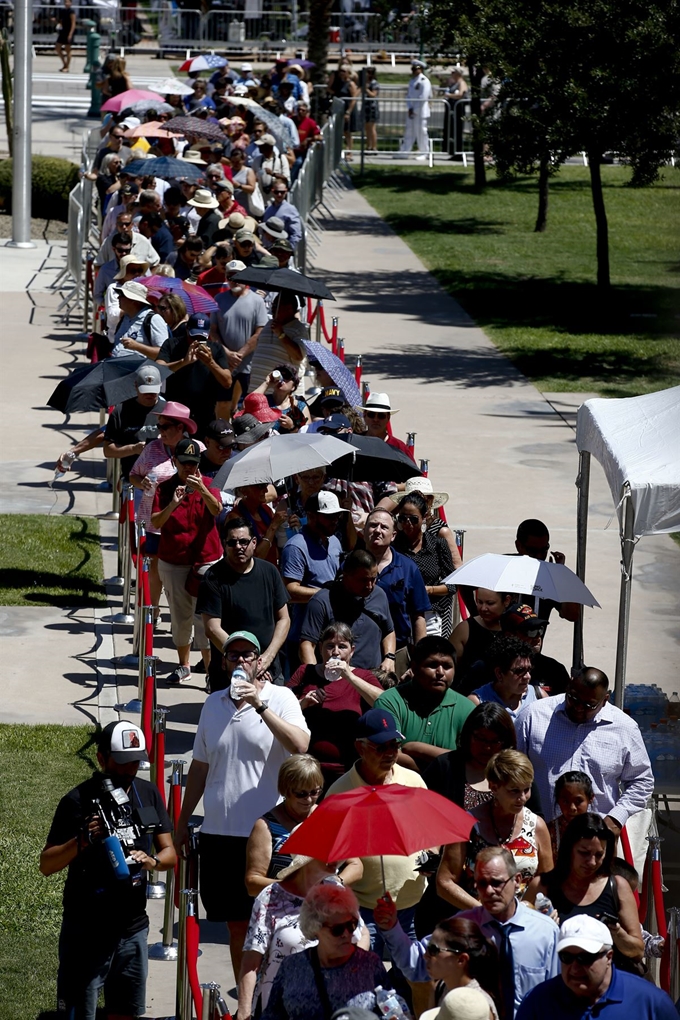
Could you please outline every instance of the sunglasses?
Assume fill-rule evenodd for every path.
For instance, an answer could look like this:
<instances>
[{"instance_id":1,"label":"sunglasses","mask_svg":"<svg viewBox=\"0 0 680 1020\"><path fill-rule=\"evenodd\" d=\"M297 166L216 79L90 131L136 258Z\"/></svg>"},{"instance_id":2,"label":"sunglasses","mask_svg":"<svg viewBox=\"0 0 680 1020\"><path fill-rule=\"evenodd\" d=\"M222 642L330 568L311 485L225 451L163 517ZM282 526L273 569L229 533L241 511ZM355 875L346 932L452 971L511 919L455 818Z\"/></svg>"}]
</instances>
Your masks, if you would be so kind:
<instances>
[{"instance_id":1,"label":"sunglasses","mask_svg":"<svg viewBox=\"0 0 680 1020\"><path fill-rule=\"evenodd\" d=\"M322 925L335 937L341 937L345 932L354 933L354 932L358 926L358 920L351 918L353 919L341 923L330 925Z\"/></svg>"},{"instance_id":2,"label":"sunglasses","mask_svg":"<svg viewBox=\"0 0 680 1020\"><path fill-rule=\"evenodd\" d=\"M307 791L293 791L293 797L298 800L317 799L320 795L322 791L322 787L318 787L314 789Z\"/></svg>"},{"instance_id":3,"label":"sunglasses","mask_svg":"<svg viewBox=\"0 0 680 1020\"><path fill-rule=\"evenodd\" d=\"M227 652L226 655L227 660L231 662L237 662L240 660L247 662L253 662L257 657L257 653L253 651L243 652L238 652L235 651L231 652Z\"/></svg>"},{"instance_id":4,"label":"sunglasses","mask_svg":"<svg viewBox=\"0 0 680 1020\"><path fill-rule=\"evenodd\" d=\"M252 538L245 539L243 538L237 539L233 537L232 539L228 539L225 543L226 546L230 548L242 547L246 547L255 540Z\"/></svg>"},{"instance_id":5,"label":"sunglasses","mask_svg":"<svg viewBox=\"0 0 680 1020\"><path fill-rule=\"evenodd\" d=\"M113 250L117 253L115 254L120 254L121 256L126 255L131 253L131 249L129 248L116 248Z\"/></svg>"},{"instance_id":6,"label":"sunglasses","mask_svg":"<svg viewBox=\"0 0 680 1020\"><path fill-rule=\"evenodd\" d=\"M498 891L503 888L511 881L514 879L514 876L503 880L498 879L494 880L488 880L482 879L474 882L475 886L478 890L485 891L490 886L493 890Z\"/></svg>"},{"instance_id":7,"label":"sunglasses","mask_svg":"<svg viewBox=\"0 0 680 1020\"><path fill-rule=\"evenodd\" d=\"M523 632L524 635L533 638L540 637L542 638L545 634L545 628L541 627L540 628L530 629Z\"/></svg>"},{"instance_id":8,"label":"sunglasses","mask_svg":"<svg viewBox=\"0 0 680 1020\"><path fill-rule=\"evenodd\" d=\"M562 964L569 965L576 963L586 967L590 966L599 959L606 955L607 950L603 950L598 953L593 954L583 951L577 953L573 953L566 950L558 951L558 956Z\"/></svg>"},{"instance_id":9,"label":"sunglasses","mask_svg":"<svg viewBox=\"0 0 680 1020\"><path fill-rule=\"evenodd\" d=\"M453 949L439 946L431 942L429 942L425 949L426 955L435 958L441 953L459 954L467 950L461 949Z\"/></svg>"},{"instance_id":10,"label":"sunglasses","mask_svg":"<svg viewBox=\"0 0 680 1020\"><path fill-rule=\"evenodd\" d=\"M420 523L421 518L414 515L400 514L396 518L399 523L407 523L416 524Z\"/></svg>"},{"instance_id":11,"label":"sunglasses","mask_svg":"<svg viewBox=\"0 0 680 1020\"><path fill-rule=\"evenodd\" d=\"M571 692L567 692L566 696L570 702L580 706L587 710L594 710L600 707L601 703L600 701L596 702L586 702Z\"/></svg>"},{"instance_id":12,"label":"sunglasses","mask_svg":"<svg viewBox=\"0 0 680 1020\"><path fill-rule=\"evenodd\" d=\"M159 432L164 432L169 430L173 428L182 427L180 422L172 422L170 423L159 423L157 427L158 427Z\"/></svg>"},{"instance_id":13,"label":"sunglasses","mask_svg":"<svg viewBox=\"0 0 680 1020\"><path fill-rule=\"evenodd\" d=\"M288 193L285 191L274 191L273 194L275 196L284 196Z\"/></svg>"},{"instance_id":14,"label":"sunglasses","mask_svg":"<svg viewBox=\"0 0 680 1020\"><path fill-rule=\"evenodd\" d=\"M378 412L367 411L363 413L365 417L371 419L385 420L390 416L386 413Z\"/></svg>"},{"instance_id":15,"label":"sunglasses","mask_svg":"<svg viewBox=\"0 0 680 1020\"><path fill-rule=\"evenodd\" d=\"M510 669L509 672L513 674L514 676L519 678L523 676L528 673L531 673L531 666L525 667L518 667Z\"/></svg>"}]
</instances>

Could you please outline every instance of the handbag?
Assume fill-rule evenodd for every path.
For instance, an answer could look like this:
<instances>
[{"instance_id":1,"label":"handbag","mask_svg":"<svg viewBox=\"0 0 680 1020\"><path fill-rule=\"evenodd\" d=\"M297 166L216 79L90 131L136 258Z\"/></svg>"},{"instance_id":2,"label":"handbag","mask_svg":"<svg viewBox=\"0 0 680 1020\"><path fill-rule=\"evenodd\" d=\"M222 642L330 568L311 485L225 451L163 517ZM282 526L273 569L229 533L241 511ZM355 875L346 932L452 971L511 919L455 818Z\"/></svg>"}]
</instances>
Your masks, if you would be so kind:
<instances>
[{"instance_id":1,"label":"handbag","mask_svg":"<svg viewBox=\"0 0 680 1020\"><path fill-rule=\"evenodd\" d=\"M248 210L253 217L260 219L263 215L265 211L265 203L259 183L256 184L253 192L247 194L248 202Z\"/></svg>"}]
</instances>

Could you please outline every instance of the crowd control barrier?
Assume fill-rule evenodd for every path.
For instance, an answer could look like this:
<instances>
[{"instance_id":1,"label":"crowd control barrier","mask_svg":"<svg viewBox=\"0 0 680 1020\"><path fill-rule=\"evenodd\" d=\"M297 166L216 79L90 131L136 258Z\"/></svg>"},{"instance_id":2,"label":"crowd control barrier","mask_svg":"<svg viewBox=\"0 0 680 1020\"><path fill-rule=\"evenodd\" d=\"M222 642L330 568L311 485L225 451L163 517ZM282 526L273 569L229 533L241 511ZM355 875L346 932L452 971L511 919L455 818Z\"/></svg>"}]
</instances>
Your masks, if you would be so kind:
<instances>
[{"instance_id":1,"label":"crowd control barrier","mask_svg":"<svg viewBox=\"0 0 680 1020\"><path fill-rule=\"evenodd\" d=\"M177 945L173 937L176 905L175 900L175 894L178 878L178 867L166 873L164 916L161 942L149 946L149 958L175 962L178 955ZM179 759L171 760L170 796L168 798L168 813L174 829L176 828L181 808L183 777L183 772L186 761Z\"/></svg>"}]
</instances>

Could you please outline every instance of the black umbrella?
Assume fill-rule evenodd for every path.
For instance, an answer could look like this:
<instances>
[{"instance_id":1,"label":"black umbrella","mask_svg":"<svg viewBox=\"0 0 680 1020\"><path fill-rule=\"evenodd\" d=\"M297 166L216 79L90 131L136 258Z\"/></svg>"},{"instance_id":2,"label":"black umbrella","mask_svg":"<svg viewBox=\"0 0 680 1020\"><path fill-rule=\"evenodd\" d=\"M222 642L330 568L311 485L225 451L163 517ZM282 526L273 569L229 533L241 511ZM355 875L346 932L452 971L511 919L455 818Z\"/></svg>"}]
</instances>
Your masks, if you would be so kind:
<instances>
[{"instance_id":1,"label":"black umbrella","mask_svg":"<svg viewBox=\"0 0 680 1020\"><path fill-rule=\"evenodd\" d=\"M352 480L372 482L383 481L405 482L408 478L423 475L410 457L378 438L362 435L348 434L337 436L349 443L356 451L356 458L353 464L344 458L334 463L328 473L336 477Z\"/></svg>"},{"instance_id":2,"label":"black umbrella","mask_svg":"<svg viewBox=\"0 0 680 1020\"><path fill-rule=\"evenodd\" d=\"M335 300L333 294L326 285L319 281L311 279L290 269L272 268L252 266L234 275L236 280L271 291L291 291L301 295L314 298Z\"/></svg>"},{"instance_id":3,"label":"black umbrella","mask_svg":"<svg viewBox=\"0 0 680 1020\"><path fill-rule=\"evenodd\" d=\"M64 413L87 412L121 403L125 400L136 396L135 374L141 366L156 363L136 354L117 358L108 358L93 365L88 365L75 369L70 375L60 382L48 400L47 405ZM162 380L171 374L170 368L156 364Z\"/></svg>"}]
</instances>

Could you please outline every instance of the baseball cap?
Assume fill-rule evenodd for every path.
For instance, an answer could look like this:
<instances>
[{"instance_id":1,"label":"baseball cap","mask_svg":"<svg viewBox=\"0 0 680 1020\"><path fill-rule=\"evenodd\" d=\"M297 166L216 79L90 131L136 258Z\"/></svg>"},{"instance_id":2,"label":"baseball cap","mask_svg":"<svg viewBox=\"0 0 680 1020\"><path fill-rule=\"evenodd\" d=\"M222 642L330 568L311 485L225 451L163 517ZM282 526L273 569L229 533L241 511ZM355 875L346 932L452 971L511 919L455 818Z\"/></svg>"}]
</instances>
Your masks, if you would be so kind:
<instances>
[{"instance_id":1,"label":"baseball cap","mask_svg":"<svg viewBox=\"0 0 680 1020\"><path fill-rule=\"evenodd\" d=\"M120 189L120 194L126 196L135 195L139 194L139 186L134 183L125 183Z\"/></svg>"},{"instance_id":2,"label":"baseball cap","mask_svg":"<svg viewBox=\"0 0 680 1020\"><path fill-rule=\"evenodd\" d=\"M355 734L356 739L365 738L376 744L386 743L392 740L404 741L405 737L397 728L396 720L391 713L378 708L372 708L357 720Z\"/></svg>"},{"instance_id":3,"label":"baseball cap","mask_svg":"<svg viewBox=\"0 0 680 1020\"><path fill-rule=\"evenodd\" d=\"M258 639L253 633L246 630L239 630L231 633L223 645L223 651L226 651L227 647L236 641L245 641L253 645L259 654L261 651L261 647Z\"/></svg>"},{"instance_id":4,"label":"baseball cap","mask_svg":"<svg viewBox=\"0 0 680 1020\"><path fill-rule=\"evenodd\" d=\"M187 331L189 336L199 336L208 337L210 333L210 322L209 318L199 313L191 315L187 322Z\"/></svg>"},{"instance_id":5,"label":"baseball cap","mask_svg":"<svg viewBox=\"0 0 680 1020\"><path fill-rule=\"evenodd\" d=\"M501 630L505 632L510 630L524 633L530 636L536 636L540 628L544 632L549 622L548 620L540 619L530 606L516 602L505 609L500 618Z\"/></svg>"},{"instance_id":6,"label":"baseball cap","mask_svg":"<svg viewBox=\"0 0 680 1020\"><path fill-rule=\"evenodd\" d=\"M199 464L201 457L201 450L198 444L195 440L188 438L184 438L176 445L173 456L174 460L182 464Z\"/></svg>"},{"instance_id":7,"label":"baseball cap","mask_svg":"<svg viewBox=\"0 0 680 1020\"><path fill-rule=\"evenodd\" d=\"M247 268L245 263L240 260L232 260L225 266L225 273L230 274L241 272Z\"/></svg>"},{"instance_id":8,"label":"baseball cap","mask_svg":"<svg viewBox=\"0 0 680 1020\"><path fill-rule=\"evenodd\" d=\"M292 245L289 240L285 239L279 239L272 245L270 250L273 252L278 250L293 253L294 249Z\"/></svg>"},{"instance_id":9,"label":"baseball cap","mask_svg":"<svg viewBox=\"0 0 680 1020\"><path fill-rule=\"evenodd\" d=\"M274 136L268 133L266 133L254 142L259 147L264 145L275 146L276 142Z\"/></svg>"},{"instance_id":10,"label":"baseball cap","mask_svg":"<svg viewBox=\"0 0 680 1020\"><path fill-rule=\"evenodd\" d=\"M429 1010L421 1014L420 1020L488 1020L489 1012L489 999L478 989L463 986L450 990L442 1000L439 1007Z\"/></svg>"},{"instance_id":11,"label":"baseball cap","mask_svg":"<svg viewBox=\"0 0 680 1020\"><path fill-rule=\"evenodd\" d=\"M137 390L139 394L148 393L160 394L161 386L161 376L158 368L155 365L149 364L141 367L135 372L135 381Z\"/></svg>"},{"instance_id":12,"label":"baseball cap","mask_svg":"<svg viewBox=\"0 0 680 1020\"><path fill-rule=\"evenodd\" d=\"M140 727L129 721L110 722L97 737L98 751L105 756L111 756L117 764L124 764L131 761L148 761L144 735Z\"/></svg>"},{"instance_id":13,"label":"baseball cap","mask_svg":"<svg viewBox=\"0 0 680 1020\"><path fill-rule=\"evenodd\" d=\"M252 72L253 70L252 64L245 62L247 63L242 63L240 68L241 72Z\"/></svg>"},{"instance_id":14,"label":"baseball cap","mask_svg":"<svg viewBox=\"0 0 680 1020\"><path fill-rule=\"evenodd\" d=\"M333 402L341 404L345 404L345 399L339 387L325 387L322 391L318 399L319 404L322 404L326 402Z\"/></svg>"},{"instance_id":15,"label":"baseball cap","mask_svg":"<svg viewBox=\"0 0 680 1020\"><path fill-rule=\"evenodd\" d=\"M589 915L579 914L566 919L560 927L559 938L557 949L558 954L564 949L577 948L591 954L595 954L601 951L603 947L611 947L613 943L612 935L609 929L604 923Z\"/></svg>"},{"instance_id":16,"label":"baseball cap","mask_svg":"<svg viewBox=\"0 0 680 1020\"><path fill-rule=\"evenodd\" d=\"M214 419L206 428L204 434L206 438L210 438L216 441L220 447L225 448L233 446L235 437L235 433L227 421L223 419Z\"/></svg>"},{"instance_id":17,"label":"baseball cap","mask_svg":"<svg viewBox=\"0 0 680 1020\"><path fill-rule=\"evenodd\" d=\"M351 423L345 415L337 413L329 416L319 423L319 432L336 432L345 429L351 429L352 427Z\"/></svg>"},{"instance_id":18,"label":"baseball cap","mask_svg":"<svg viewBox=\"0 0 680 1020\"><path fill-rule=\"evenodd\" d=\"M323 490L318 493L309 497L304 504L304 510L307 512L313 512L321 514L330 515L341 513L348 513L349 511L341 507L336 494L328 491Z\"/></svg>"},{"instance_id":19,"label":"baseball cap","mask_svg":"<svg viewBox=\"0 0 680 1020\"><path fill-rule=\"evenodd\" d=\"M245 241L251 241L254 243L255 239L254 235L251 231L244 228L240 228L234 235L234 240L238 242Z\"/></svg>"}]
</instances>

